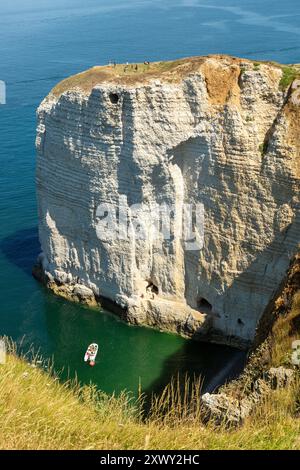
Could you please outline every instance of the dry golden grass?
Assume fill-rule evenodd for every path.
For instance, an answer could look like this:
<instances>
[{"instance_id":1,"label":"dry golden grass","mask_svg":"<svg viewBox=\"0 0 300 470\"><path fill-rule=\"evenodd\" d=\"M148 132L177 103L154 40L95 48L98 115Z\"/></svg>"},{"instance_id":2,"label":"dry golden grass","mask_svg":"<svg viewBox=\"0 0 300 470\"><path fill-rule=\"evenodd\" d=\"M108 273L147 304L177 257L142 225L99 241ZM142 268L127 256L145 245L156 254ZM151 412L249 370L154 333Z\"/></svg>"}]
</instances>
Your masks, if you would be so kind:
<instances>
[{"instance_id":1,"label":"dry golden grass","mask_svg":"<svg viewBox=\"0 0 300 470\"><path fill-rule=\"evenodd\" d=\"M142 420L141 401L132 402L125 393L118 397L110 397L98 391L92 386L79 387L76 383L61 384L55 375L29 363L26 358L20 358L12 350L5 365L0 366L0 416L1 422L0 449L192 449L300 449L300 423L298 406L300 387L299 379L292 387L280 391L272 392L239 429L228 430L223 426L216 428L211 424L203 425L200 421L201 402L200 397L200 383L187 383L183 392L175 379L167 388L161 396L154 399L148 418ZM290 327L288 321L281 320L275 333L279 342L274 351L273 359L276 363L290 352L290 342L282 332L288 333ZM299 293L291 315L296 317L299 307Z\"/></svg>"},{"instance_id":2,"label":"dry golden grass","mask_svg":"<svg viewBox=\"0 0 300 470\"><path fill-rule=\"evenodd\" d=\"M291 360L291 347L293 340L300 340L300 290L293 297L293 301L291 310L287 316L279 317L274 326L272 332L272 347L271 362L274 367L285 364L290 364Z\"/></svg>"},{"instance_id":3,"label":"dry golden grass","mask_svg":"<svg viewBox=\"0 0 300 470\"><path fill-rule=\"evenodd\" d=\"M200 57L191 57L170 61L152 62L147 65L143 63L133 64L121 64L101 66L96 66L83 72L68 78L62 81L54 87L51 93L58 97L64 92L71 89L78 88L85 92L90 92L93 87L104 82L118 84L131 85L141 83L146 83L151 79L159 78L167 82L177 82L188 75L195 72L202 70L205 76L209 93L217 88L219 93L227 95L230 87L238 87L238 78L241 71L241 63L252 62L247 59L241 59L224 55L212 55ZM216 58L215 64L206 60L209 58ZM268 64L273 67L277 67L280 65ZM225 92L222 90L225 85Z\"/></svg>"},{"instance_id":4,"label":"dry golden grass","mask_svg":"<svg viewBox=\"0 0 300 470\"><path fill-rule=\"evenodd\" d=\"M168 83L178 83L191 74L201 72L205 80L210 103L216 107L226 105L240 106L240 76L245 70L245 64L248 63L249 69L258 72L267 67L270 81L274 86L278 85L278 72L274 73L276 69L282 69L282 75L279 85L280 90L287 90L295 79L300 77L299 67L295 65L286 66L271 62L254 62L247 59L243 59L222 55L211 55L200 57L191 57L170 61L130 64L121 64L101 66L95 66L78 74L67 78L56 85L51 91L47 99L52 96L58 98L65 92L72 90L79 90L88 95L95 86L105 83L109 83L122 86L134 86L145 85L155 78ZM298 110L290 101L285 108L286 118L289 123L288 142L291 146L298 146ZM299 171L296 167L296 177Z\"/></svg>"},{"instance_id":5,"label":"dry golden grass","mask_svg":"<svg viewBox=\"0 0 300 470\"><path fill-rule=\"evenodd\" d=\"M300 69L300 65L292 65L288 66L268 61L254 62L247 59L242 59L224 55L208 55L210 56L191 57L170 61L152 62L148 64L142 63L121 64L100 66L95 66L87 70L63 80L54 87L51 92L54 96L58 97L64 92L71 89L78 88L85 92L89 92L98 84L105 82L126 85L135 85L141 83L146 83L150 80L159 78L167 82L177 82L190 74L201 70L204 74L208 89L209 95L217 96L216 105L228 98L228 93L238 96L238 78L243 69L245 63L247 62L253 65L253 70L259 71L262 65L267 65L274 68L280 68L283 73L280 85L280 89L285 89L291 84L294 79L299 78ZM217 59L215 64L206 60L211 58Z\"/></svg>"},{"instance_id":6,"label":"dry golden grass","mask_svg":"<svg viewBox=\"0 0 300 470\"><path fill-rule=\"evenodd\" d=\"M191 58L165 62L153 62L148 65L143 63L133 64L118 64L114 67L113 65L101 66L96 66L83 72L65 79L52 89L52 93L56 96L60 96L63 92L72 88L79 88L84 91L89 91L98 84L104 82L120 84L133 84L164 76L166 80L175 81L187 73L197 69L204 58Z\"/></svg>"},{"instance_id":7,"label":"dry golden grass","mask_svg":"<svg viewBox=\"0 0 300 470\"><path fill-rule=\"evenodd\" d=\"M144 396L133 402L125 392L119 396L109 396L99 391L92 385L81 387L75 382L61 383L50 367L45 371L37 356L18 356L14 343L8 342L9 351L7 363L0 366L0 449L199 449L300 449L300 378L298 374L294 384L286 389L274 391L267 395L241 428L228 430L225 425L216 427L211 423L204 425L201 421L201 381L192 382L186 378L185 387L180 387L179 378L173 380L160 396L153 397L149 412L146 418L143 413ZM291 309L287 315L280 316L273 327L271 340L272 348L268 366L291 365L291 342L299 338L300 326L300 290L293 295Z\"/></svg>"}]
</instances>

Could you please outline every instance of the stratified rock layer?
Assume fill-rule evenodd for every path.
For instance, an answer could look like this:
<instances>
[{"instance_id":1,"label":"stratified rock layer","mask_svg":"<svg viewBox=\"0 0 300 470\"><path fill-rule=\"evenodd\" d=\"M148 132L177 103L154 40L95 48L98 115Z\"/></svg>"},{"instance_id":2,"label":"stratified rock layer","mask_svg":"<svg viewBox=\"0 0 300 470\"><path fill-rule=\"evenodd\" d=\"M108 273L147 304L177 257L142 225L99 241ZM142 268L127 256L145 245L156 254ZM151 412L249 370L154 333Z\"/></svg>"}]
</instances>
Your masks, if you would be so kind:
<instances>
[{"instance_id":1,"label":"stratified rock layer","mask_svg":"<svg viewBox=\"0 0 300 470\"><path fill-rule=\"evenodd\" d=\"M108 79L100 74L97 85L97 70L92 69L94 82L89 90L84 81L84 74L74 81L80 88L72 88L72 80L48 96L38 108L37 151L37 185L39 216L39 230L42 253L39 259L46 282L55 292L90 304L102 297L119 306L123 317L132 323L149 325L191 336L232 344L245 345L253 339L257 324L283 278L299 240L299 108L290 90L281 88L282 69L278 66L219 56L184 60L160 74L131 74ZM132 236L125 240L113 239L101 242L97 235L97 207L102 203L109 203L117 207L120 195L126 196L129 204L144 203L173 204L175 208L183 204L203 204L205 212L205 233L203 249L187 251L180 240L140 240Z\"/></svg>"}]
</instances>

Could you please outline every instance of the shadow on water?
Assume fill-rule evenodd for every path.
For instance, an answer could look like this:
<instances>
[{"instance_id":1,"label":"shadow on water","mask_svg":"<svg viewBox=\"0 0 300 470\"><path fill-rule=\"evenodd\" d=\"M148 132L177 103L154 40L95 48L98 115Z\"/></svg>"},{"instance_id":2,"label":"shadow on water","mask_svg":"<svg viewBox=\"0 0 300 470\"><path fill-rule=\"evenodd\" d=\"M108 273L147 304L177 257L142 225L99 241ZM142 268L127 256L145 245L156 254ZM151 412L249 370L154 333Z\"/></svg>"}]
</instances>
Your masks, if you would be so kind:
<instances>
[{"instance_id":1,"label":"shadow on water","mask_svg":"<svg viewBox=\"0 0 300 470\"><path fill-rule=\"evenodd\" d=\"M95 381L99 387L108 391L117 388L122 388L121 384L138 387L138 376L143 375L142 384L146 381L144 392L148 395L152 393L159 394L170 381L172 377L187 375L192 378L202 376L204 390L212 390L241 370L247 354L225 346L200 343L192 340L179 342L180 346L174 353L174 338L148 329L136 329L124 324L106 313L102 315L60 299L45 291L37 305L33 304L30 308L38 310L39 321L43 318L44 331L35 332L37 337L47 338L42 349L45 356L54 354L58 368L68 365L80 378L83 382ZM3 239L0 243L0 249L8 261L30 276L32 267L40 251L37 226L27 229L21 230ZM102 348L102 357L95 372L85 368L81 360L84 347L95 336ZM65 344L70 345L70 357L66 352ZM135 374L131 369L130 364L135 364Z\"/></svg>"},{"instance_id":2,"label":"shadow on water","mask_svg":"<svg viewBox=\"0 0 300 470\"><path fill-rule=\"evenodd\" d=\"M31 227L31 228L20 230L4 238L0 242L0 250L8 260L10 262L22 270L27 274L31 276L33 264L34 264L41 249L38 237L38 227Z\"/></svg>"},{"instance_id":3,"label":"shadow on water","mask_svg":"<svg viewBox=\"0 0 300 470\"><path fill-rule=\"evenodd\" d=\"M200 342L193 340L187 340L181 349L171 356L165 359L159 378L151 384L149 388L144 391L146 399L145 402L145 410L149 409L152 395L160 395L168 384L174 379L179 379L180 386L183 391L186 378L196 382L200 379L201 389L201 393L211 393L217 390L223 384L233 379L238 377L243 370L247 360L248 352L236 349L228 346L210 343Z\"/></svg>"},{"instance_id":4,"label":"shadow on water","mask_svg":"<svg viewBox=\"0 0 300 470\"><path fill-rule=\"evenodd\" d=\"M73 336L77 337L86 323L86 331L82 338L82 344L86 343L90 337L94 336L93 331L102 331L106 321L107 325L106 335L109 340L107 353L121 364L121 358L126 357L129 364L136 364L139 360L141 369L145 371L150 365L149 376L156 377L149 381L143 390L148 398L153 394L160 394L173 377L180 375L182 383L185 376L198 378L202 376L202 392L212 392L225 382L237 376L243 370L247 357L247 353L230 347L208 343L201 343L193 340L185 341L176 352L166 351L162 353L163 344L169 343L164 335L157 339L149 333L141 330L137 333L128 327L111 320L104 316L99 317L88 311L82 316L83 310L68 303L60 303L51 296L53 303L51 307L51 325L47 325L48 335L54 334L54 341L63 336L62 340L57 347L60 352L64 350L61 344L68 344ZM3 239L0 243L0 249L8 260L30 276L32 267L40 250L37 227L21 230ZM254 259L247 269L235 280L231 287L231 291L238 290L241 294L247 293L249 288L246 282L252 279L255 287L255 295L260 294L256 279L261 276L261 289L264 290L264 273L261 273L261 258L265 258L266 264L272 266L273 257L269 254L275 252L288 264L289 254L284 242L287 230L283 233L278 233L276 238L263 250ZM107 363L107 369L100 371L102 376L107 377L107 389L116 384L118 375L111 363ZM122 363L125 376L131 368ZM151 374L151 361L157 368L155 373ZM299 225L295 223L289 230L295 231ZM274 293L279 280L274 278ZM122 344L123 350L120 350L120 335L123 336ZM64 361L72 363L72 358L64 357ZM81 361L82 351L78 351L78 361ZM296 234L292 239L299 240ZM101 377L100 386L104 383ZM110 375L112 368L114 373ZM103 341L108 341L99 337ZM131 341L129 345L129 336Z\"/></svg>"},{"instance_id":5,"label":"shadow on water","mask_svg":"<svg viewBox=\"0 0 300 470\"><path fill-rule=\"evenodd\" d=\"M186 376L192 379L201 377L202 388L201 393L216 391L222 385L237 377L243 370L247 361L248 353L228 346L206 343L201 343L194 340L185 342L181 350L166 358L159 378L144 391L146 395L146 410L149 405L152 394L160 395L168 383L179 376L180 385L182 390ZM269 313L272 311L272 306L282 286L278 280L276 272L270 271L268 280L262 270L262 259L266 261L266 265L271 270L275 263L273 253L277 254L276 261L280 260L283 266L288 266L291 258L291 253L295 252L298 245L299 214L292 223L286 229L278 232L270 244L256 256L246 269L237 277L225 293L229 298L239 292L241 297L245 295L261 296L265 295L265 282L271 282L274 287L268 307L254 310L251 318L249 314L249 320L256 322L257 330L261 330L260 335L260 342L265 339L274 319ZM282 283L286 272L282 268ZM241 330L245 325L241 321ZM289 231L290 240L286 239ZM235 313L233 320L238 320ZM249 288L250 280L253 287Z\"/></svg>"}]
</instances>

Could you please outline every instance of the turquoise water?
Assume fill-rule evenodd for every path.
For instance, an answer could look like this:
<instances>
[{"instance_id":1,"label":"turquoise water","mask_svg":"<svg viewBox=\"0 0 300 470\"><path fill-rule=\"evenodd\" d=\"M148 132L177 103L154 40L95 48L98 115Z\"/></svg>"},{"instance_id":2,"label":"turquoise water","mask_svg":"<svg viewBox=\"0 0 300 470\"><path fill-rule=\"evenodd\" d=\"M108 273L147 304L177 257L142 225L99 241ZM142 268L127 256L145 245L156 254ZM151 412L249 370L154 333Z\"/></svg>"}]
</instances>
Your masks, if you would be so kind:
<instances>
[{"instance_id":1,"label":"turquoise water","mask_svg":"<svg viewBox=\"0 0 300 470\"><path fill-rule=\"evenodd\" d=\"M60 79L95 65L114 60L118 62L169 59L187 56L214 53L224 53L258 59L279 61L285 63L300 62L299 28L300 5L298 0L275 1L241 0L124 1L76 0L15 0L9 4L4 0L0 0L0 79L7 82L7 104L0 107L0 192L0 335L6 334L18 341L25 335L25 345L33 344L47 357L53 356L57 368L64 367L72 375L76 372L82 382L94 381L105 391L128 389L135 391L140 380L145 390L159 389L177 371L205 375L207 388L211 388L241 366L244 355L225 347L199 344L147 329L127 326L109 313L92 311L56 298L31 277L31 268L39 251L34 178L35 156L34 144L35 132L35 110L41 100ZM94 369L86 368L81 360L87 344L96 340L101 346L101 357Z\"/></svg>"}]
</instances>

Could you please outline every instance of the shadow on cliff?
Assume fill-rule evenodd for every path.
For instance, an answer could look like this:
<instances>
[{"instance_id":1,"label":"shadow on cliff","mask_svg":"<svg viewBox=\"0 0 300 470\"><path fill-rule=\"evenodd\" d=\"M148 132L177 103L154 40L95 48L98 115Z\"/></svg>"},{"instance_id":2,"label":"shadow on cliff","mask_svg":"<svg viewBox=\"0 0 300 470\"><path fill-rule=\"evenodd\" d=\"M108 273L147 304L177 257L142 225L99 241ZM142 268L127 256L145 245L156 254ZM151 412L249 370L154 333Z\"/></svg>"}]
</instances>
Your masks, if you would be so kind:
<instances>
[{"instance_id":1,"label":"shadow on cliff","mask_svg":"<svg viewBox=\"0 0 300 470\"><path fill-rule=\"evenodd\" d=\"M252 338L256 327L256 344L264 340L272 325L272 306L279 291L291 258L298 248L300 228L299 205L297 199L299 181L294 179L290 173L279 169L273 175L273 152L262 156L260 172L256 174L257 182L253 183L254 194L249 193L247 199L249 206L253 203L253 196L256 192L259 206L257 212L260 220L253 220L254 215L250 210L245 218L246 207L234 205L234 209L241 217L245 224L246 233L237 250L232 249L233 240L220 238L220 251L225 254L223 261L235 271L242 270L239 274L234 272L230 286L223 287L221 266L211 273L211 280L203 279L201 288L192 290L193 285L190 279L198 275L193 270L193 266L198 266L201 253L185 254L185 284L189 287L185 294L187 302L194 308L202 302L209 306L219 328L222 326L222 332L215 327L215 338L220 338L224 332L230 344L238 343L238 338ZM243 370L246 353L232 349L227 352L224 346L215 346L188 341L180 350L166 360L159 377L143 392L147 394L160 393L173 376L193 373L196 377L203 376L203 391L211 391ZM126 118L131 124L127 126L118 170L119 182L119 192L128 195L128 203L143 203L143 197L141 167L134 152L132 143L134 120L132 114ZM239 172L230 171L224 180L222 164L219 169L209 166L211 160L207 159L197 165L201 167L200 182L204 188L208 186L218 194L219 182L224 181L224 190L234 195L238 194L241 177ZM195 173L195 160L187 161L190 148L197 144L199 148L199 155L209 153L206 142L198 138L180 144L168 152L169 157L180 169L184 177L183 182ZM215 267L215 226L221 222L210 203L212 191L202 192L200 201L211 210L212 226L205 236L207 247L205 263ZM166 183L160 165L153 170L152 183L158 181L157 200L160 201L161 190ZM269 202L265 194L266 189L272 202L270 216L263 217ZM220 312L215 310L216 290L222 298L218 304L224 306ZM288 209L293 208L294 218L289 226L290 215ZM230 257L235 257L239 262L235 268ZM207 360L208 354L216 354L215 358ZM249 167L249 181L254 178ZM236 333L236 338L229 336L232 331ZM223 221L224 225L230 223L230 215L227 221ZM193 194L187 193L188 199L192 199ZM268 244L268 233L272 239ZM265 247L258 252L260 245ZM270 300L269 306L264 305ZM246 262L250 263L244 268Z\"/></svg>"},{"instance_id":2,"label":"shadow on cliff","mask_svg":"<svg viewBox=\"0 0 300 470\"><path fill-rule=\"evenodd\" d=\"M244 293L251 304L251 296L272 295L268 307L249 311L249 316L256 325L256 333L252 347L256 346L265 340L275 320L273 313L275 302L284 285L289 264L299 248L299 232L300 218L298 213L292 224L277 233L275 239L260 252L249 265L233 282L223 295L230 296L236 296L237 290L242 298ZM202 388L202 393L213 392L220 386L238 376L243 371L250 351L242 351L229 346L200 342L191 339L186 341L181 349L165 360L160 376L144 391L146 396L145 411L149 409L150 402L152 394L160 395L164 389L171 381L179 376L182 389L187 375L191 380L201 378ZM242 337L243 329L248 326L239 319L239 306L236 302L236 310L229 315L229 321L236 322ZM278 281L278 272L283 274ZM264 268L263 267L262 259L266 263ZM230 344L231 337L227 337Z\"/></svg>"},{"instance_id":3,"label":"shadow on cliff","mask_svg":"<svg viewBox=\"0 0 300 470\"><path fill-rule=\"evenodd\" d=\"M41 250L38 235L38 228L36 227L20 230L8 236L0 241L0 249L9 262L21 269L27 274L31 276L32 274L32 268L37 259L37 257Z\"/></svg>"}]
</instances>

